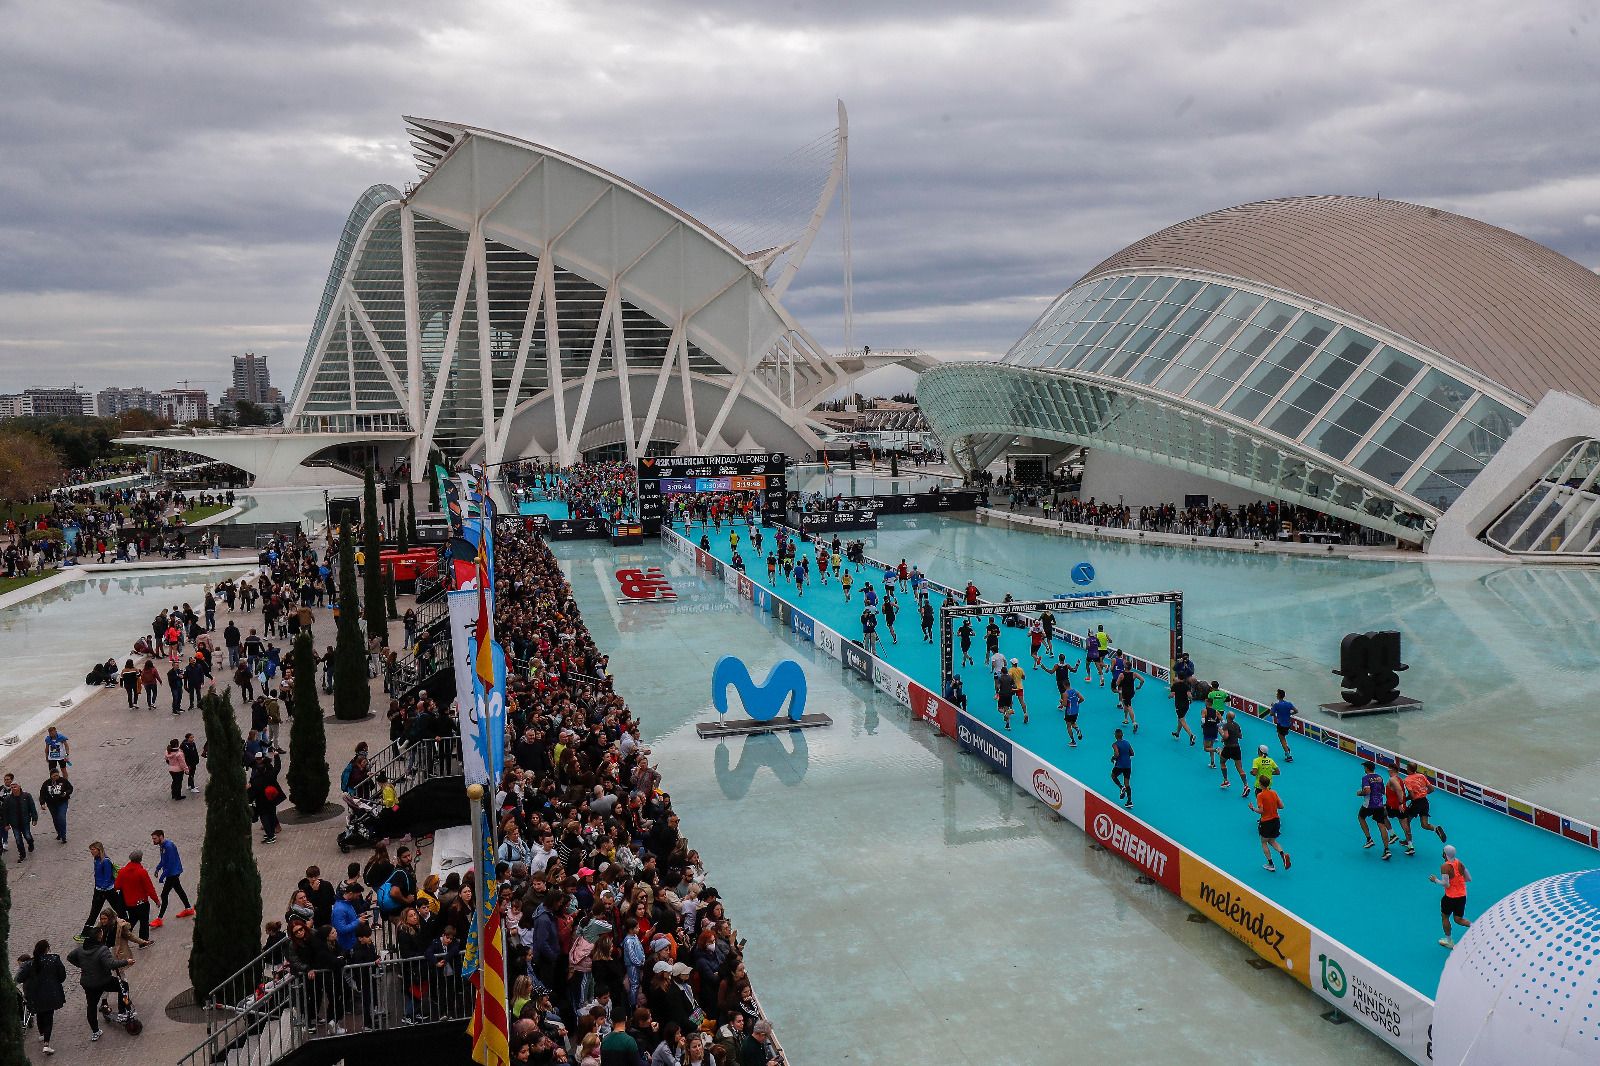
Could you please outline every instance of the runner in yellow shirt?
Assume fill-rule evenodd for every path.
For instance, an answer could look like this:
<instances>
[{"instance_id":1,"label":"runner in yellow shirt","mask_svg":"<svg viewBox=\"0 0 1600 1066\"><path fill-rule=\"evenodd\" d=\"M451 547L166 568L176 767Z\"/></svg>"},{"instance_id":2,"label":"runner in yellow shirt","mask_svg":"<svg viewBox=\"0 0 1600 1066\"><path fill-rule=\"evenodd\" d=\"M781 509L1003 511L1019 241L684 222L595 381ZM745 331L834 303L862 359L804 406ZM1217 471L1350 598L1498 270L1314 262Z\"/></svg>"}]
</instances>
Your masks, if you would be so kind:
<instances>
[{"instance_id":1,"label":"runner in yellow shirt","mask_svg":"<svg viewBox=\"0 0 1600 1066\"><path fill-rule=\"evenodd\" d=\"M1023 682L1025 677L1025 673L1017 658L1011 658L1008 672L1012 678L1015 701L1022 707L1024 718L1024 724L1028 724L1028 714L1024 694Z\"/></svg>"}]
</instances>

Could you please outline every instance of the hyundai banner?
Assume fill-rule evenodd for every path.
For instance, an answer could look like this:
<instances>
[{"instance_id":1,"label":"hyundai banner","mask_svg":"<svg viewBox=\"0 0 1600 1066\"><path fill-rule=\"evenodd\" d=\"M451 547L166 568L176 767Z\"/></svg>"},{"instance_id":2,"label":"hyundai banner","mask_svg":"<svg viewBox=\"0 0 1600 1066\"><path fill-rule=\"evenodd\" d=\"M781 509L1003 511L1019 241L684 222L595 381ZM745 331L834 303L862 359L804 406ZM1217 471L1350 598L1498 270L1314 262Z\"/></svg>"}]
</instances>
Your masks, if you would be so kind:
<instances>
[{"instance_id":1,"label":"hyundai banner","mask_svg":"<svg viewBox=\"0 0 1600 1066\"><path fill-rule=\"evenodd\" d=\"M1011 742L1007 739L963 712L957 712L957 740L960 747L976 756L995 770L1009 778L1012 774L1013 750Z\"/></svg>"}]
</instances>

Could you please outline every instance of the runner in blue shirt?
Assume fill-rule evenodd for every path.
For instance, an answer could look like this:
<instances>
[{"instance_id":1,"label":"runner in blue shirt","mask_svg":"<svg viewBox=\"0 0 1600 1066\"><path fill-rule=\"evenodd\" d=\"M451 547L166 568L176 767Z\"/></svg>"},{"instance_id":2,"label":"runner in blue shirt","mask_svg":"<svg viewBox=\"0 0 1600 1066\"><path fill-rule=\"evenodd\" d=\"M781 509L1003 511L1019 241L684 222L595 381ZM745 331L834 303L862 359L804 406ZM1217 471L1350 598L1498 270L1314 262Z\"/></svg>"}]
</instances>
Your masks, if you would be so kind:
<instances>
[{"instance_id":1,"label":"runner in blue shirt","mask_svg":"<svg viewBox=\"0 0 1600 1066\"><path fill-rule=\"evenodd\" d=\"M1082 732L1078 725L1079 715L1083 698L1081 694L1071 687L1069 676L1066 689L1061 693L1061 706L1064 712L1064 717L1069 738L1069 746L1075 748L1079 740L1083 738Z\"/></svg>"},{"instance_id":2,"label":"runner in blue shirt","mask_svg":"<svg viewBox=\"0 0 1600 1066\"><path fill-rule=\"evenodd\" d=\"M1111 776L1114 784L1118 785L1120 794L1124 801L1123 806L1130 809L1133 805L1131 782L1132 759L1135 751L1130 743L1124 739L1122 729L1116 729L1111 762L1113 766Z\"/></svg>"},{"instance_id":3,"label":"runner in blue shirt","mask_svg":"<svg viewBox=\"0 0 1600 1066\"><path fill-rule=\"evenodd\" d=\"M1297 712L1297 708L1285 698L1285 690L1277 689L1275 702L1271 705L1270 710L1276 725L1278 738L1287 763L1294 761L1286 738L1293 729L1293 719Z\"/></svg>"},{"instance_id":4,"label":"runner in blue shirt","mask_svg":"<svg viewBox=\"0 0 1600 1066\"><path fill-rule=\"evenodd\" d=\"M1363 762L1364 773L1357 794L1363 801L1358 813L1358 821L1365 840L1364 848L1370 848L1375 845L1366 822L1370 819L1378 823L1383 843L1382 859L1387 860L1391 857L1390 845L1393 839L1386 807L1385 782L1382 776L1377 773L1375 762L1368 760Z\"/></svg>"}]
</instances>

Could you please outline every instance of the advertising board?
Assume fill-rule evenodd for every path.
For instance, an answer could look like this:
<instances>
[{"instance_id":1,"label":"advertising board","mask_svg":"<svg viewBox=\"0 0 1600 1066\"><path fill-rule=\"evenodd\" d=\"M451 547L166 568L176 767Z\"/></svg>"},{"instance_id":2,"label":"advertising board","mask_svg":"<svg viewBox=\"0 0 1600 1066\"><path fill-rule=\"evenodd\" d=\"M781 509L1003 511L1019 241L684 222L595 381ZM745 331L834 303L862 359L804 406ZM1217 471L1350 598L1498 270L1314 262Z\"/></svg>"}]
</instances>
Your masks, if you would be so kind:
<instances>
[{"instance_id":1,"label":"advertising board","mask_svg":"<svg viewBox=\"0 0 1600 1066\"><path fill-rule=\"evenodd\" d=\"M1180 890L1180 848L1175 842L1095 793L1085 791L1084 827L1094 841L1130 863L1169 891L1178 894Z\"/></svg>"},{"instance_id":2,"label":"advertising board","mask_svg":"<svg viewBox=\"0 0 1600 1066\"><path fill-rule=\"evenodd\" d=\"M963 712L957 711L957 741L960 747L976 756L994 770L1008 777L1012 775L1013 749L1011 742L1003 736Z\"/></svg>"},{"instance_id":3,"label":"advertising board","mask_svg":"<svg viewBox=\"0 0 1600 1066\"><path fill-rule=\"evenodd\" d=\"M1081 829L1085 824L1085 810L1086 790L1075 780L1056 768L1044 762L1031 752L1014 746L1012 778L1018 787Z\"/></svg>"},{"instance_id":4,"label":"advertising board","mask_svg":"<svg viewBox=\"0 0 1600 1066\"><path fill-rule=\"evenodd\" d=\"M1307 987L1312 985L1310 942L1311 934L1305 925L1192 853L1184 852L1181 865L1181 897L1207 918L1222 927L1263 958L1289 973Z\"/></svg>"},{"instance_id":5,"label":"advertising board","mask_svg":"<svg viewBox=\"0 0 1600 1066\"><path fill-rule=\"evenodd\" d=\"M1318 996L1395 1048L1415 1063L1431 1062L1431 1027L1434 1005L1420 994L1338 943L1312 929L1310 937L1311 986Z\"/></svg>"},{"instance_id":6,"label":"advertising board","mask_svg":"<svg viewBox=\"0 0 1600 1066\"><path fill-rule=\"evenodd\" d=\"M914 717L934 725L944 735L953 739L957 736L956 721L958 710L955 705L923 686L914 682L909 685L910 706Z\"/></svg>"}]
</instances>

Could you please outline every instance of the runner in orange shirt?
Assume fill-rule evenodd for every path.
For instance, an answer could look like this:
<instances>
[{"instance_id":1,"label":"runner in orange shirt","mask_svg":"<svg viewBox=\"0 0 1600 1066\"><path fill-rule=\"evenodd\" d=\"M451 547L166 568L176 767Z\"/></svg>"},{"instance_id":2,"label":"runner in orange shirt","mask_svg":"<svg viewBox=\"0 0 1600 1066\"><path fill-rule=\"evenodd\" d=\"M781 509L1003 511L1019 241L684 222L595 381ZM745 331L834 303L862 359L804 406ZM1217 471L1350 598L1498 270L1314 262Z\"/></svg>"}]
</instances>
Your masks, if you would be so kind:
<instances>
[{"instance_id":1,"label":"runner in orange shirt","mask_svg":"<svg viewBox=\"0 0 1600 1066\"><path fill-rule=\"evenodd\" d=\"M1438 942L1443 948L1454 948L1455 942L1451 936L1451 921L1464 928L1470 927L1471 921L1464 917L1467 897L1466 885L1472 878L1464 864L1456 856L1455 846L1446 845L1443 849L1443 862L1439 875L1430 875L1429 880L1444 887L1445 891L1441 901L1441 918L1444 935Z\"/></svg>"},{"instance_id":2,"label":"runner in orange shirt","mask_svg":"<svg viewBox=\"0 0 1600 1066\"><path fill-rule=\"evenodd\" d=\"M1271 776L1261 776L1256 779L1256 797L1249 807L1259 813L1258 833L1265 861L1264 869L1275 872L1277 868L1273 860L1273 851L1277 852L1283 859L1283 868L1286 872L1291 867L1291 858L1278 841L1281 830L1280 813L1284 806L1279 796L1271 786Z\"/></svg>"}]
</instances>

